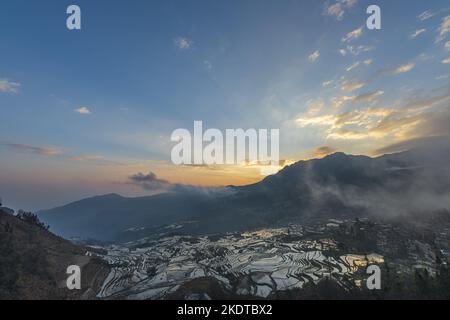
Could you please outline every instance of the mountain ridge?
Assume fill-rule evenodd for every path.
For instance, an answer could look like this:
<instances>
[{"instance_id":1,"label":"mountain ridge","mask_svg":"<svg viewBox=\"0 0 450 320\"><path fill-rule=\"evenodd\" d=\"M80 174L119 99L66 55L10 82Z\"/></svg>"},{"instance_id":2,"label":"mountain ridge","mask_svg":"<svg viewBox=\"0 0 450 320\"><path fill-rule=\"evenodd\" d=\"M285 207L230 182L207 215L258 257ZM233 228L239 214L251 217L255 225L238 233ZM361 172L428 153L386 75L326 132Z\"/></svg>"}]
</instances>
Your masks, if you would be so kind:
<instances>
[{"instance_id":1,"label":"mountain ridge","mask_svg":"<svg viewBox=\"0 0 450 320\"><path fill-rule=\"evenodd\" d=\"M431 158L418 149L373 158L361 155L349 155L339 152L320 159L302 160L284 168L277 173L253 184L226 188L233 191L220 197L185 191L161 193L156 195L134 198L128 198L112 194L84 199L61 207L39 212L39 216L59 233L68 236L78 236L103 240L112 240L124 230L132 228L148 228L186 221L197 221L184 231L198 233L212 233L233 231L278 224L294 219L299 221L321 217L335 218L342 215L361 216L374 215L386 217L403 215L413 211L449 209L450 204L445 197L450 194L450 166L443 160L450 150L445 147L435 150Z\"/></svg>"}]
</instances>

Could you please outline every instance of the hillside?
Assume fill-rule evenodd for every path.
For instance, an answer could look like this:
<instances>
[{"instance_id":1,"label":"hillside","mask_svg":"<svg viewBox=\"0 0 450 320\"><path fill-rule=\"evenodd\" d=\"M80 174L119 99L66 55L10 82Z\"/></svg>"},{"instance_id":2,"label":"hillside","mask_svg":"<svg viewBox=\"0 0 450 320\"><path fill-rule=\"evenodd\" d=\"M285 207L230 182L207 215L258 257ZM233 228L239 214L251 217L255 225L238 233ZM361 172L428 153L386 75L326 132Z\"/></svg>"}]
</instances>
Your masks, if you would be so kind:
<instances>
[{"instance_id":1,"label":"hillside","mask_svg":"<svg viewBox=\"0 0 450 320\"><path fill-rule=\"evenodd\" d=\"M49 232L40 226L27 222L0 210L0 300L7 299L23 299L27 300L46 299L94 299L109 271L109 267L99 259L85 255L86 249L61 238ZM66 281L67 277L66 270L69 265L77 265L81 267L82 289L70 291L66 287Z\"/></svg>"}]
</instances>

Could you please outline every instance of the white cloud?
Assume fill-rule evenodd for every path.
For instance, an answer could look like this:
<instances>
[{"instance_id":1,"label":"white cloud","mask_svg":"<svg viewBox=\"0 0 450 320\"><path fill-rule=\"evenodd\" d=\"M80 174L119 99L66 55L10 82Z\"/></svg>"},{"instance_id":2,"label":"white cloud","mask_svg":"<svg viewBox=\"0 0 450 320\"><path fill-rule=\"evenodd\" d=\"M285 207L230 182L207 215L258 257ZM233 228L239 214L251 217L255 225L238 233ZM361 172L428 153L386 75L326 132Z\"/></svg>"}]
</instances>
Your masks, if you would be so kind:
<instances>
[{"instance_id":1,"label":"white cloud","mask_svg":"<svg viewBox=\"0 0 450 320\"><path fill-rule=\"evenodd\" d=\"M302 127L318 127L327 139L349 140L370 139L382 141L388 139L395 141L403 140L423 136L439 135L448 134L449 127L448 120L450 113L450 108L432 110L431 108L437 106L444 106L450 98L450 94L446 94L439 96L429 97L424 99L412 100L407 104L400 108L377 108L371 107L348 111L338 114L324 114L316 116L311 116L303 115L296 119L296 124ZM361 100L368 101L373 100L383 93L380 91L359 96Z\"/></svg>"},{"instance_id":2,"label":"white cloud","mask_svg":"<svg viewBox=\"0 0 450 320\"><path fill-rule=\"evenodd\" d=\"M366 86L366 83L359 81L352 81L344 80L341 85L341 89L342 91L351 92L357 90Z\"/></svg>"},{"instance_id":3,"label":"white cloud","mask_svg":"<svg viewBox=\"0 0 450 320\"><path fill-rule=\"evenodd\" d=\"M413 39L417 37L423 33L426 32L426 29L424 28L420 29L419 29L414 32L410 35L410 38Z\"/></svg>"},{"instance_id":4,"label":"white cloud","mask_svg":"<svg viewBox=\"0 0 450 320\"><path fill-rule=\"evenodd\" d=\"M177 48L181 50L185 50L189 49L193 45L193 41L185 37L179 37L174 39L174 44Z\"/></svg>"},{"instance_id":5,"label":"white cloud","mask_svg":"<svg viewBox=\"0 0 450 320\"><path fill-rule=\"evenodd\" d=\"M449 64L450 62L450 57L447 58L443 60L442 61L443 64Z\"/></svg>"},{"instance_id":6,"label":"white cloud","mask_svg":"<svg viewBox=\"0 0 450 320\"><path fill-rule=\"evenodd\" d=\"M300 117L296 119L296 123L301 127L316 126L328 126L333 125L336 121L336 117L333 115L323 115L325 116L309 117Z\"/></svg>"},{"instance_id":7,"label":"white cloud","mask_svg":"<svg viewBox=\"0 0 450 320\"><path fill-rule=\"evenodd\" d=\"M363 26L361 26L361 27L354 30L348 33L347 34L347 35L340 40L343 42L349 42L359 38L363 33Z\"/></svg>"},{"instance_id":8,"label":"white cloud","mask_svg":"<svg viewBox=\"0 0 450 320\"><path fill-rule=\"evenodd\" d=\"M436 13L431 12L433 11L427 10L423 12L417 17L420 21L424 21L436 15L434 14Z\"/></svg>"},{"instance_id":9,"label":"white cloud","mask_svg":"<svg viewBox=\"0 0 450 320\"><path fill-rule=\"evenodd\" d=\"M326 2L325 5L324 11L324 15L330 16L335 18L335 19L339 21L343 20L345 13L346 10L354 6L357 2L357 0L338 0L334 3Z\"/></svg>"},{"instance_id":10,"label":"white cloud","mask_svg":"<svg viewBox=\"0 0 450 320\"><path fill-rule=\"evenodd\" d=\"M18 92L20 85L19 83L9 81L9 80L4 79L0 79L0 92L11 93L18 93Z\"/></svg>"},{"instance_id":11,"label":"white cloud","mask_svg":"<svg viewBox=\"0 0 450 320\"><path fill-rule=\"evenodd\" d=\"M445 39L448 32L449 34L450 30L450 16L447 16L443 18L441 24L438 29L438 32L439 34L436 40L438 42L439 42Z\"/></svg>"},{"instance_id":12,"label":"white cloud","mask_svg":"<svg viewBox=\"0 0 450 320\"><path fill-rule=\"evenodd\" d=\"M382 91L374 91L376 92L371 92L355 96L346 96L336 97L331 99L332 105L335 108L339 108L341 107L348 102L357 103L371 103L375 102L378 98L379 97L383 95L385 93Z\"/></svg>"},{"instance_id":13,"label":"white cloud","mask_svg":"<svg viewBox=\"0 0 450 320\"><path fill-rule=\"evenodd\" d=\"M310 62L314 62L320 57L320 53L317 49L315 52L309 55L308 59Z\"/></svg>"},{"instance_id":14,"label":"white cloud","mask_svg":"<svg viewBox=\"0 0 450 320\"><path fill-rule=\"evenodd\" d=\"M367 59L363 61L358 61L347 67L346 70L348 72L362 65L363 64L367 66L367 65L371 65L373 61L372 59Z\"/></svg>"},{"instance_id":15,"label":"white cloud","mask_svg":"<svg viewBox=\"0 0 450 320\"><path fill-rule=\"evenodd\" d=\"M340 97L336 97L331 99L332 104L333 108L339 108L345 104L346 103L354 100L355 98L355 96L342 96Z\"/></svg>"},{"instance_id":16,"label":"white cloud","mask_svg":"<svg viewBox=\"0 0 450 320\"><path fill-rule=\"evenodd\" d=\"M353 55L356 56L357 56L362 53L368 52L374 49L376 47L364 45L354 46L349 45L344 49L340 49L339 51L342 56L346 56L348 53Z\"/></svg>"},{"instance_id":17,"label":"white cloud","mask_svg":"<svg viewBox=\"0 0 450 320\"><path fill-rule=\"evenodd\" d=\"M399 74L408 72L412 70L415 66L415 64L413 63L409 63L401 65L390 69L383 70L381 73L381 75L397 75Z\"/></svg>"},{"instance_id":18,"label":"white cloud","mask_svg":"<svg viewBox=\"0 0 450 320\"><path fill-rule=\"evenodd\" d=\"M347 73L348 72L358 67L361 63L362 62L358 61L348 67L346 69Z\"/></svg>"},{"instance_id":19,"label":"white cloud","mask_svg":"<svg viewBox=\"0 0 450 320\"><path fill-rule=\"evenodd\" d=\"M333 84L334 81L332 80L327 80L329 81L324 81L322 84L323 87L326 87L332 84Z\"/></svg>"},{"instance_id":20,"label":"white cloud","mask_svg":"<svg viewBox=\"0 0 450 320\"><path fill-rule=\"evenodd\" d=\"M319 98L315 100L310 100L307 102L307 106L308 110L307 109L307 114L311 116L317 114L324 108L325 104L323 100L324 99Z\"/></svg>"},{"instance_id":21,"label":"white cloud","mask_svg":"<svg viewBox=\"0 0 450 320\"><path fill-rule=\"evenodd\" d=\"M411 70L415 67L415 64L413 63L408 63L410 64L405 64L398 67L392 72L395 74L399 74L409 72Z\"/></svg>"},{"instance_id":22,"label":"white cloud","mask_svg":"<svg viewBox=\"0 0 450 320\"><path fill-rule=\"evenodd\" d=\"M76 112L80 114L91 114L91 111L86 107L80 107L80 108L73 110Z\"/></svg>"},{"instance_id":23,"label":"white cloud","mask_svg":"<svg viewBox=\"0 0 450 320\"><path fill-rule=\"evenodd\" d=\"M444 46L449 52L450 50L450 41L447 41Z\"/></svg>"}]
</instances>

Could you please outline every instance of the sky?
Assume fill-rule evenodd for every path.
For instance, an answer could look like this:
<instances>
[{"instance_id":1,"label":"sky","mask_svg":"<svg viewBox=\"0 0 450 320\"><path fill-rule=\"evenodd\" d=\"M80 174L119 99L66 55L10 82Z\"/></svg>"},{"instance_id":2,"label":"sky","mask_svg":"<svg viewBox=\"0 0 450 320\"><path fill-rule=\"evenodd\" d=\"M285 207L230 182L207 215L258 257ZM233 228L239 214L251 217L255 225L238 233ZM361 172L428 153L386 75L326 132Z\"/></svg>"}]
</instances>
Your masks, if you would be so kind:
<instances>
[{"instance_id":1,"label":"sky","mask_svg":"<svg viewBox=\"0 0 450 320\"><path fill-rule=\"evenodd\" d=\"M194 121L201 120L205 128L260 128L280 130L280 155L285 165L303 159L322 157L337 151L373 156L404 150L423 138L450 135L450 5L447 1L281 0L153 1L53 0L42 1L6 0L0 3L0 194L5 204L17 209L35 210L52 207L90 196L114 192L127 196L148 195L175 184L208 186L241 185L258 181L263 178L256 166L175 166L169 161L172 147L171 134L177 127L192 130ZM381 7L381 30L370 30L366 28L367 8L371 3ZM81 30L68 30L66 9L71 3L81 7Z\"/></svg>"}]
</instances>

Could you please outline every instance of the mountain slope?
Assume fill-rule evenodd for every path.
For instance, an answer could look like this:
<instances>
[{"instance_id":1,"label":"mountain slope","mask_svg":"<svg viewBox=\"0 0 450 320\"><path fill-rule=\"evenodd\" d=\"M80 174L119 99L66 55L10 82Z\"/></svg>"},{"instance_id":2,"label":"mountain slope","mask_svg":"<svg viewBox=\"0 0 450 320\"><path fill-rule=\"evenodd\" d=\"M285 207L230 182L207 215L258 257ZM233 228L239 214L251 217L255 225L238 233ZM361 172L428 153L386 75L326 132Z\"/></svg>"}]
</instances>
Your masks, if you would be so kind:
<instances>
[{"instance_id":1,"label":"mountain slope","mask_svg":"<svg viewBox=\"0 0 450 320\"><path fill-rule=\"evenodd\" d=\"M90 299L94 298L104 280L109 272L109 267L99 259L85 255L86 249L54 235L38 225L27 222L0 210L0 299ZM69 265L78 265L81 269L81 290L67 290L66 285L67 276L66 271Z\"/></svg>"}]
</instances>

